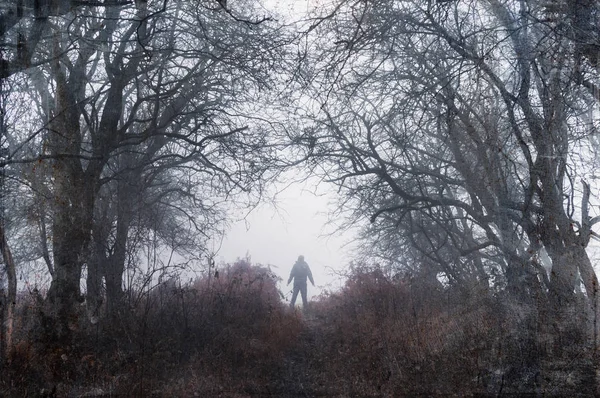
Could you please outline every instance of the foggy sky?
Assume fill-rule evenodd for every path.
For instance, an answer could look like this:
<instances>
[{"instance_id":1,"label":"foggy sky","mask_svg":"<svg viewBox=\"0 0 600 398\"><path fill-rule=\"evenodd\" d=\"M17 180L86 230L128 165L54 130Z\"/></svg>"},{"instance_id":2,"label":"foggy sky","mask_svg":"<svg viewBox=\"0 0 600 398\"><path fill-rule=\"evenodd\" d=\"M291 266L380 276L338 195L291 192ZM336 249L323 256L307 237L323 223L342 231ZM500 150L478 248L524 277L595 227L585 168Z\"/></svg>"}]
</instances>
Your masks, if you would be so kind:
<instances>
[{"instance_id":1,"label":"foggy sky","mask_svg":"<svg viewBox=\"0 0 600 398\"><path fill-rule=\"evenodd\" d=\"M217 257L219 262L230 263L249 254L253 263L268 265L284 280L279 286L289 300L291 287L285 285L292 267L299 255L304 255L313 273L316 289L309 284L308 294L309 298L319 294L323 289L334 290L340 287L341 279L336 273L343 270L349 263L350 242L353 236L352 232L338 233L332 234L336 228L328 222L328 211L333 205L334 193L314 195L315 185L314 181L310 180L305 183L296 183L277 195L277 205L263 204L251 212L246 219L233 223L223 242Z\"/></svg>"}]
</instances>

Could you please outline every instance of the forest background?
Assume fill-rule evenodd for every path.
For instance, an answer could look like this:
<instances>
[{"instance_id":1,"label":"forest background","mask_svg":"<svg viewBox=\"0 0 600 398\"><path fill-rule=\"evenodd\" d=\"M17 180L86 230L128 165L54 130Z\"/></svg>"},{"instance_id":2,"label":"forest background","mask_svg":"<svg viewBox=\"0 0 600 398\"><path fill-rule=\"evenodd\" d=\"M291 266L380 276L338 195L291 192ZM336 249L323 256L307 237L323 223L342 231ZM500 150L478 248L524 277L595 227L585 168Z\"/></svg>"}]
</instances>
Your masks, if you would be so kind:
<instances>
[{"instance_id":1,"label":"forest background","mask_svg":"<svg viewBox=\"0 0 600 398\"><path fill-rule=\"evenodd\" d=\"M598 283L591 242L598 239L598 136L600 3L590 0L383 1L347 0L302 4L292 20L256 0L136 1L13 0L0 6L1 193L0 246L4 266L0 358L2 387L7 395L251 395L404 396L445 394L593 396L598 393ZM216 244L236 214L274 200L272 193L288 183L311 181L336 198L328 215L337 233L353 230L355 246L345 266L343 287L319 297L305 314L287 308L273 267L244 258L218 265ZM33 274L35 278L19 289L18 276ZM313 255L302 247L289 257Z\"/></svg>"}]
</instances>

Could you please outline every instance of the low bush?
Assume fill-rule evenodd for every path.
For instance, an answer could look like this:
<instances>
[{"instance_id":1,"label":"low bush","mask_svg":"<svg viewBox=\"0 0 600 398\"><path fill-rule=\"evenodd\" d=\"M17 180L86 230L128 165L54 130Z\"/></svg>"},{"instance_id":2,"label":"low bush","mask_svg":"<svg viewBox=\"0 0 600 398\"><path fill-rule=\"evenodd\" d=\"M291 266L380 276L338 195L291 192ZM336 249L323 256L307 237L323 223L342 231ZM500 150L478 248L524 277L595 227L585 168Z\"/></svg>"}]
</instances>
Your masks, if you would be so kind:
<instances>
[{"instance_id":1,"label":"low bush","mask_svg":"<svg viewBox=\"0 0 600 398\"><path fill-rule=\"evenodd\" d=\"M256 389L269 384L269 374L276 372L285 352L293 343L301 328L301 319L282 303L277 286L278 279L267 267L252 264L246 260L240 260L231 265L224 266L215 274L207 275L187 284L182 284L176 280L168 280L158 285L145 295L131 308L123 307L117 316L91 324L87 319L84 305L78 324L73 330L75 347L58 347L41 332L44 318L41 301L32 296L20 301L16 339L10 359L11 377L2 376L3 390L7 392L34 395L43 391L60 395L82 394L85 389L114 394L147 396L160 391L169 391L176 395L188 395L193 392L185 389L207 389L214 392L215 386L245 386L251 380Z\"/></svg>"},{"instance_id":2,"label":"low bush","mask_svg":"<svg viewBox=\"0 0 600 398\"><path fill-rule=\"evenodd\" d=\"M466 292L418 275L391 277L376 267L353 267L341 291L319 296L304 313L287 307L277 288L278 278L266 267L241 260L186 284L169 279L139 297L134 306L124 307L117 317L88 323L83 305L80 321L73 324L74 346L66 347L55 344L45 333L42 301L35 294L20 298L13 349L8 359L8 365L0 378L1 395L38 396L120 395L125 396L429 396L489 396L538 394L572 396L593 396L595 392L594 349L587 325L590 315L582 312L570 313L565 308L560 314L571 322L548 323L550 308L534 302L523 303L503 294L475 287Z\"/></svg>"}]
</instances>

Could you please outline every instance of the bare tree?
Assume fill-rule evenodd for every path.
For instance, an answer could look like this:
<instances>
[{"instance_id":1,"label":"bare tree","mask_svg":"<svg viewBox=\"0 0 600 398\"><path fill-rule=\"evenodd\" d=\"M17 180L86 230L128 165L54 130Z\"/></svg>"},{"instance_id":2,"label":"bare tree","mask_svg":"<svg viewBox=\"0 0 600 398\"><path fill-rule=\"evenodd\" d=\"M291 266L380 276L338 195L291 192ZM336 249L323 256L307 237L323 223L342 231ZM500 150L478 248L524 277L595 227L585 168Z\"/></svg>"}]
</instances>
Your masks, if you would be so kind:
<instances>
[{"instance_id":1,"label":"bare tree","mask_svg":"<svg viewBox=\"0 0 600 398\"><path fill-rule=\"evenodd\" d=\"M212 7L210 2L189 3L176 1L153 4L139 2L122 7L86 7L61 14L53 20L47 34L37 47L37 57L52 60L28 71L29 84L35 86L41 123L27 135L23 131L11 149L11 162L18 163L36 162L30 169L36 190L42 198L51 196L49 206L40 211L40 229L46 229L51 240L43 252L53 277L47 299L51 316L57 321L57 335L68 340L80 294L79 285L83 265L88 266L88 293L97 298L103 277L111 309L116 307L122 293L122 280L128 240L135 229L154 228L165 235L165 241L175 246L181 245L193 231L210 235L217 202L238 194L260 196L262 185L273 174L268 170L275 150L269 137L269 125L255 115L261 91L268 89L280 55L283 39L268 18L255 16L252 3L239 4L239 9ZM171 218L149 227L150 213ZM181 239L167 239L167 228L181 235ZM202 238L186 242L189 247L202 243ZM187 227L179 228L178 223L185 223Z\"/></svg>"},{"instance_id":2,"label":"bare tree","mask_svg":"<svg viewBox=\"0 0 600 398\"><path fill-rule=\"evenodd\" d=\"M590 305L597 310L597 279L586 250L598 218L591 215L589 182L594 176L595 153L591 141L596 133L597 118L588 116L599 106L594 93L598 75L583 47L594 44L593 37L574 34L582 27L567 2L550 11L547 3L532 1L507 2L494 0L483 2L392 1L376 5L370 2L341 2L315 19L306 32L316 32L327 41L314 40L318 53L306 75L311 77L316 106L312 107L313 125L291 137L304 148L302 157L321 161L309 163L326 178L339 186L356 208L355 219L367 213L376 230L388 231L390 239L397 233L399 241L421 250L451 282L466 274L491 287L491 283L503 283L523 297L543 294L560 316L573 302L581 279ZM552 272L547 273L542 260L547 254Z\"/></svg>"},{"instance_id":3,"label":"bare tree","mask_svg":"<svg viewBox=\"0 0 600 398\"><path fill-rule=\"evenodd\" d=\"M122 1L106 0L108 1L82 0L11 0L4 3L0 7L0 79L4 79L14 74L50 61L50 58L40 58L37 52L39 43L43 40L43 36L48 33L54 17L61 17L71 12L90 7L98 8L111 7L120 7L133 3L127 0Z\"/></svg>"},{"instance_id":4,"label":"bare tree","mask_svg":"<svg viewBox=\"0 0 600 398\"><path fill-rule=\"evenodd\" d=\"M14 315L16 303L17 287L16 266L8 240L6 230L5 208L6 194L5 196L6 188L5 170L3 166L0 172L0 252L2 256L6 274L7 285L6 294L3 287L0 299L1 306L0 311L0 320L2 325L0 327L0 363L3 363L12 346L12 337L14 321ZM5 91L4 82L0 81L0 148L4 147L6 140L5 134L7 127L6 113L7 111L6 100L8 96Z\"/></svg>"}]
</instances>

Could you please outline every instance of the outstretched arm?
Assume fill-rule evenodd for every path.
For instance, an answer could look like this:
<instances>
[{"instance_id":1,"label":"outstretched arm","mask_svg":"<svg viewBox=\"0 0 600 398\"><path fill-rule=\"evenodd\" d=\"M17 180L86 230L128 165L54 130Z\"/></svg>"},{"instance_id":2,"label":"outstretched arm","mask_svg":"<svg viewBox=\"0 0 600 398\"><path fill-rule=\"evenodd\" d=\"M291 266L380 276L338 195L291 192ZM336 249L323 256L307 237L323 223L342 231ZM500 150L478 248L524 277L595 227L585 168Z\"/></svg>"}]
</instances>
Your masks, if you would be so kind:
<instances>
[{"instance_id":1,"label":"outstretched arm","mask_svg":"<svg viewBox=\"0 0 600 398\"><path fill-rule=\"evenodd\" d=\"M310 268L307 267L308 271L308 277L312 285L315 286L315 284L313 278L312 273L310 269Z\"/></svg>"}]
</instances>

